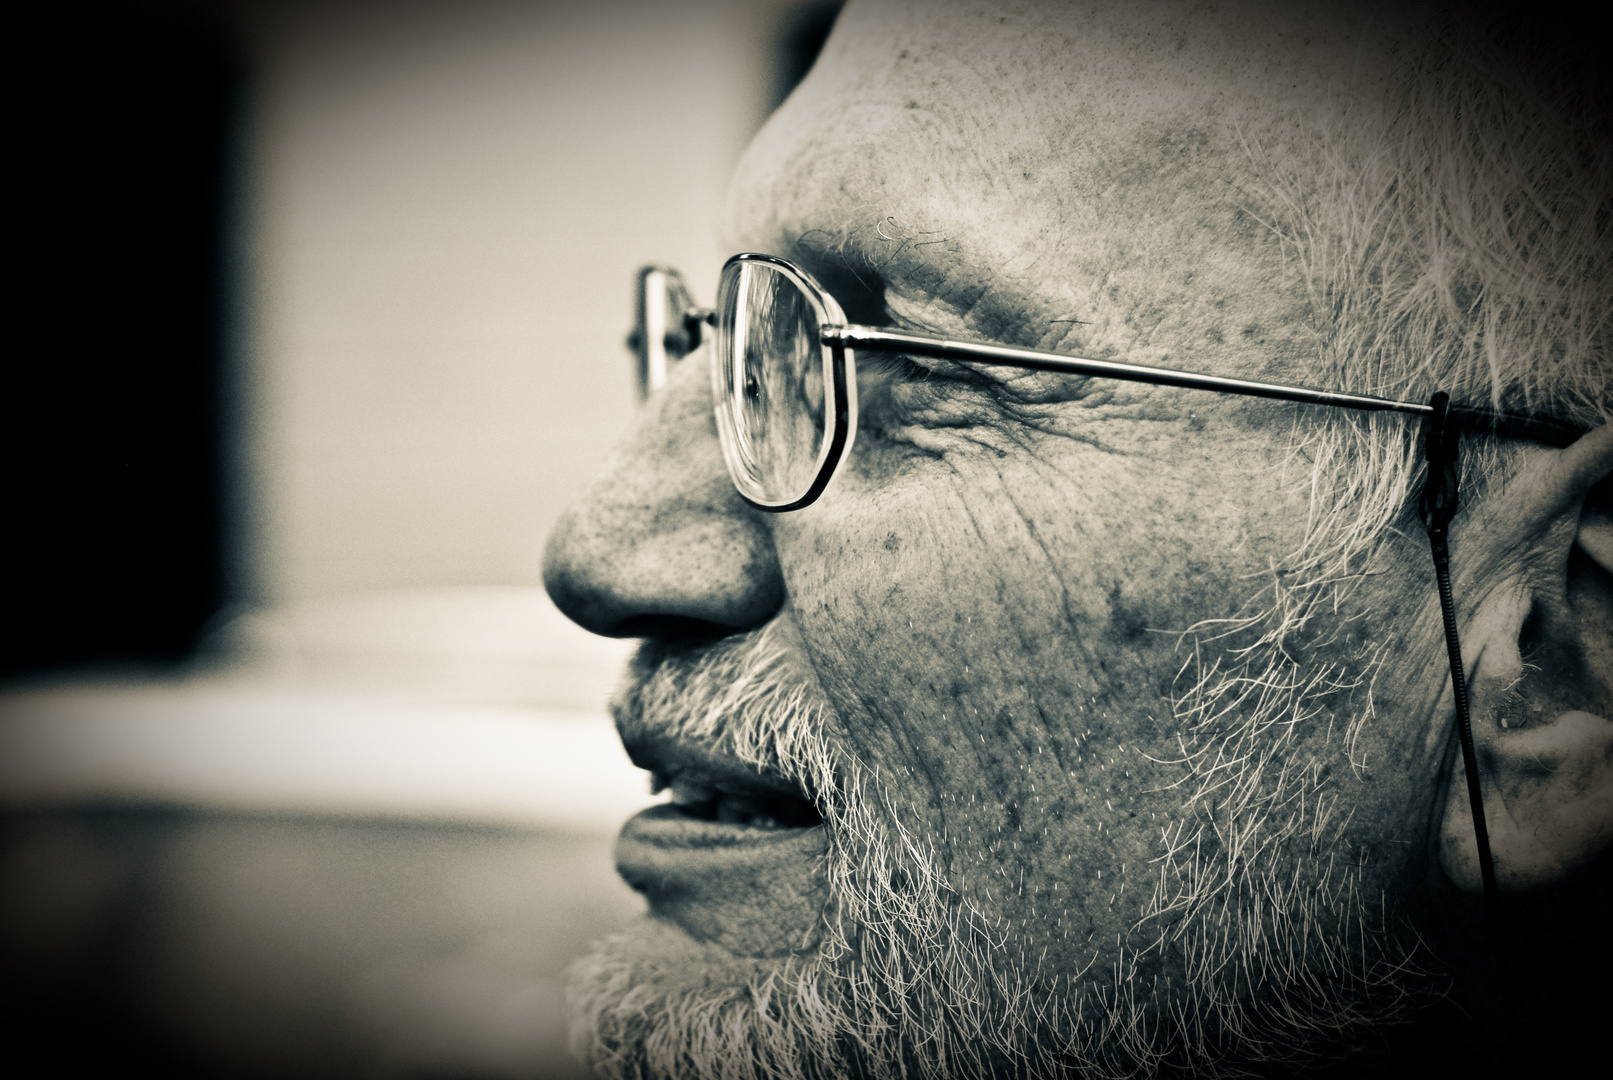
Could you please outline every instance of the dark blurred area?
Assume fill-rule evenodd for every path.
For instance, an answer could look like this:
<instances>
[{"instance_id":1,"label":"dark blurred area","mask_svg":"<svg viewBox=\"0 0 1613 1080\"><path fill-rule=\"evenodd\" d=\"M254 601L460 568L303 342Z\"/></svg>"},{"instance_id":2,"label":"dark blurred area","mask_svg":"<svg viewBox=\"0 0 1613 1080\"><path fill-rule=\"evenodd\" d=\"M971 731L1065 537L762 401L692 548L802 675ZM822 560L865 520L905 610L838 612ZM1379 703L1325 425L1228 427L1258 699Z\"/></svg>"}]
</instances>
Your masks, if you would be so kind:
<instances>
[{"instance_id":1,"label":"dark blurred area","mask_svg":"<svg viewBox=\"0 0 1613 1080\"><path fill-rule=\"evenodd\" d=\"M785 18L778 34L775 55L773 93L766 110L769 114L780 106L797 85L803 80L816 60L841 9L845 0L809 0Z\"/></svg>"},{"instance_id":2,"label":"dark blurred area","mask_svg":"<svg viewBox=\"0 0 1613 1080\"><path fill-rule=\"evenodd\" d=\"M245 81L242 60L221 19L199 8L140 3L28 5L13 15L12 50L30 72L16 97L16 197L21 208L16 336L3 399L5 542L0 680L65 666L172 662L185 656L226 598L224 444L229 286L227 228L232 209L236 125Z\"/></svg>"}]
</instances>

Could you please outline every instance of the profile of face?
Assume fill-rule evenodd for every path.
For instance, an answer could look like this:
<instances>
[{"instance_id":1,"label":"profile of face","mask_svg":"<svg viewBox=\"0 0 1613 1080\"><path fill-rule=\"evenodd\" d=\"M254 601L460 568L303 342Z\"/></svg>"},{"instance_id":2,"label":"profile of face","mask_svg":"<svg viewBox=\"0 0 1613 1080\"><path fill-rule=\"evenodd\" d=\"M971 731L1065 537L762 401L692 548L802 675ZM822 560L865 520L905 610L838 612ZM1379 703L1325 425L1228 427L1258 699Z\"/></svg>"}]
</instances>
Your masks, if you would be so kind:
<instances>
[{"instance_id":1,"label":"profile of face","mask_svg":"<svg viewBox=\"0 0 1613 1080\"><path fill-rule=\"evenodd\" d=\"M1475 850L1433 574L1413 502L1421 467L1414 423L1188 390L906 356L858 355L856 443L825 493L807 509L766 514L737 495L717 441L708 358L698 352L676 366L600 479L551 537L545 579L558 606L592 632L645 639L614 708L626 749L673 796L628 824L616 851L622 875L649 898L649 917L579 967L573 989L584 1051L602 1073L626 1076L1148 1075L1305 1067L1456 993L1487 961ZM1566 449L1495 437L1470 439L1451 557L1492 846L1504 898L1602 896L1613 826L1613 455L1607 369L1610 157L1576 149L1566 98L1506 93L1505 70L1418 11L1337 5L875 3L847 8L810 76L760 133L738 169L724 226L731 249L783 256L815 276L858 324L1421 400L1438 388L1475 405L1526 405L1587 433Z\"/></svg>"}]
</instances>

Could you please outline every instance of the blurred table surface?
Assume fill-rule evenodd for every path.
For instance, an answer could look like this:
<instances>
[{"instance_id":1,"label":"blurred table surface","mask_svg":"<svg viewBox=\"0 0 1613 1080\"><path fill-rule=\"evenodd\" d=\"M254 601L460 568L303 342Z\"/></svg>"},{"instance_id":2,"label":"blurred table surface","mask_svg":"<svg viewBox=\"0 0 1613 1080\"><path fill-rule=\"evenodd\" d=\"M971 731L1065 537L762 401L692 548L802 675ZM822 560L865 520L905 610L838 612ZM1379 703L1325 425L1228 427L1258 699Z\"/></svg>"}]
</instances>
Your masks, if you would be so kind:
<instances>
[{"instance_id":1,"label":"blurred table surface","mask_svg":"<svg viewBox=\"0 0 1613 1080\"><path fill-rule=\"evenodd\" d=\"M0 932L14 1022L51 1060L41 1074L143 1061L175 1075L569 1077L584 1075L565 1051L562 989L565 967L595 941L642 913L642 902L613 874L612 838L624 819L651 802L643 777L622 752L605 707L632 645L593 637L569 624L537 589L456 589L378 593L234 614L183 672L83 673L11 687L0 699Z\"/></svg>"}]
</instances>

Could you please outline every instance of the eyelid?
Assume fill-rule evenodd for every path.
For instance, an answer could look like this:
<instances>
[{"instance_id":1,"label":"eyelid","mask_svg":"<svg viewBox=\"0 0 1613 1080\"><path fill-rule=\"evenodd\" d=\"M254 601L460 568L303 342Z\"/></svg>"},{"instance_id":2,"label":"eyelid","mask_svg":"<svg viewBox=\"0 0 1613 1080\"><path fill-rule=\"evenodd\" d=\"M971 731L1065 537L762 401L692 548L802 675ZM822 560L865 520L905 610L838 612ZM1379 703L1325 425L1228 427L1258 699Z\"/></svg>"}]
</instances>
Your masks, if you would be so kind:
<instances>
[{"instance_id":1,"label":"eyelid","mask_svg":"<svg viewBox=\"0 0 1613 1080\"><path fill-rule=\"evenodd\" d=\"M925 380L938 374L932 365L935 361L923 361L903 353L883 351L864 351L857 354L857 366L859 372L889 376L911 381Z\"/></svg>"},{"instance_id":2,"label":"eyelid","mask_svg":"<svg viewBox=\"0 0 1613 1080\"><path fill-rule=\"evenodd\" d=\"M988 389L1002 385L1004 376L1013 374L1017 369L985 362L975 363L915 356L897 352L877 352L869 350L857 353L858 366L871 365L875 371L905 379L910 382L944 382L983 389Z\"/></svg>"}]
</instances>

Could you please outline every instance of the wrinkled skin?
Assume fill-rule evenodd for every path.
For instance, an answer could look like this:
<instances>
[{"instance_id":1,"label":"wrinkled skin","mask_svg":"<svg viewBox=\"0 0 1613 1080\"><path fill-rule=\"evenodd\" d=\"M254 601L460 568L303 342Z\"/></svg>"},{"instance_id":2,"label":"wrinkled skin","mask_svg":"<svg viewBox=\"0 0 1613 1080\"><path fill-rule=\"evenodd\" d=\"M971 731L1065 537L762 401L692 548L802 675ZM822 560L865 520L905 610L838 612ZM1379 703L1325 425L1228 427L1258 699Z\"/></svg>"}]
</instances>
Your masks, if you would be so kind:
<instances>
[{"instance_id":1,"label":"wrinkled skin","mask_svg":"<svg viewBox=\"0 0 1613 1080\"><path fill-rule=\"evenodd\" d=\"M828 736L882 780L892 815L931 845L954 887L1009 942L994 959L1003 968L1083 975L1082 989L1101 998L1122 962L1143 987L1181 978L1181 955L1150 946L1163 924L1142 919L1159 880L1166 831L1217 821L1183 758L1182 692L1196 677L1189 626L1237 615L1305 536L1309 467L1291 457L1293 426L1312 414L1292 407L1121 383L861 357L861 426L852 458L816 506L780 516L750 510L731 489L715 436L705 359L687 361L550 546L549 585L561 607L595 632L669 637L779 625L797 663L828 703ZM1381 103L1406 44L1389 11L1373 21L1329 5L1277 15L1233 8L1148 10L874 4L848 9L813 74L764 129L738 169L724 228L731 249L783 255L820 277L854 321L1256 378L1293 377L1316 346L1301 278L1271 232L1246 212L1251 146L1280 158L1299 128ZM1302 832L1265 856L1270 879L1354 889L1373 931L1429 935L1434 910L1473 912L1436 869L1453 751L1442 644L1424 540L1413 532L1380 550L1372 577L1292 640L1307 664L1359 677L1378 654L1373 716L1344 740L1362 696L1342 694L1293 732L1283 757L1336 801L1323 852ZM825 885L806 861L757 890L710 900L697 933L752 955L811 938ZM1229 643L1202 642L1204 664ZM1358 925L1319 931L1348 938Z\"/></svg>"}]
</instances>

